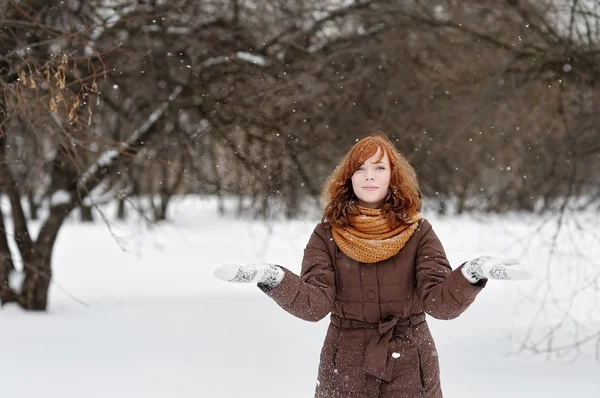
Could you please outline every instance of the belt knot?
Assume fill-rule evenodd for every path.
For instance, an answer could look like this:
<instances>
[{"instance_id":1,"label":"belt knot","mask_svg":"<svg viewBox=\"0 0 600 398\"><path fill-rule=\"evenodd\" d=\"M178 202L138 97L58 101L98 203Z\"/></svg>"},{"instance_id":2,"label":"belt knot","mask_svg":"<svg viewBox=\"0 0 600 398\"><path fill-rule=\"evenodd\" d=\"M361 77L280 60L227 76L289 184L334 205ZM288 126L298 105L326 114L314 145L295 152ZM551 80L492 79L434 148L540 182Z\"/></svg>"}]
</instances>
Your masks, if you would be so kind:
<instances>
[{"instance_id":1,"label":"belt knot","mask_svg":"<svg viewBox=\"0 0 600 398\"><path fill-rule=\"evenodd\" d=\"M388 359L388 346L392 336L405 336L410 339L411 337L410 328L425 321L425 313L419 313L406 318L391 317L378 323L369 323L350 319L342 318L333 314L331 316L331 323L338 327L345 329L376 329L378 333L374 333L367 345L363 367L366 372L378 378L390 382L392 375L392 364Z\"/></svg>"}]
</instances>

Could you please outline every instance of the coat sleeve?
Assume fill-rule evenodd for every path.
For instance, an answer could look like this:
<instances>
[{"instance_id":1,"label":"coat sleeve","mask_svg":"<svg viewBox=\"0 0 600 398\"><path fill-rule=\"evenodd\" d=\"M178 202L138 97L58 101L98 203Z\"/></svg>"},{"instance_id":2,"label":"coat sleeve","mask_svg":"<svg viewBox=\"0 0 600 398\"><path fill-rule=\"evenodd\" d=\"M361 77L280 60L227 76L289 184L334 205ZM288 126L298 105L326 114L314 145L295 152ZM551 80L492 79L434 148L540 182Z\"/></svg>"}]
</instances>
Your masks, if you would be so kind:
<instances>
[{"instance_id":1,"label":"coat sleeve","mask_svg":"<svg viewBox=\"0 0 600 398\"><path fill-rule=\"evenodd\" d=\"M300 276L281 266L284 271L284 278L278 285L269 290L261 287L263 291L275 301L278 305L291 314L304 320L315 322L324 318L332 309L335 297L335 273L331 258L325 242L324 228L319 224L314 230L304 251Z\"/></svg>"},{"instance_id":2,"label":"coat sleeve","mask_svg":"<svg viewBox=\"0 0 600 398\"><path fill-rule=\"evenodd\" d=\"M424 219L421 226L420 237L415 260L417 285L417 294L420 298L422 306L425 312L437 319L451 319L457 317L468 308L485 285L488 280L484 280L474 286L463 276L460 269L462 265L453 271L448 261L442 244L428 221Z\"/></svg>"}]
</instances>

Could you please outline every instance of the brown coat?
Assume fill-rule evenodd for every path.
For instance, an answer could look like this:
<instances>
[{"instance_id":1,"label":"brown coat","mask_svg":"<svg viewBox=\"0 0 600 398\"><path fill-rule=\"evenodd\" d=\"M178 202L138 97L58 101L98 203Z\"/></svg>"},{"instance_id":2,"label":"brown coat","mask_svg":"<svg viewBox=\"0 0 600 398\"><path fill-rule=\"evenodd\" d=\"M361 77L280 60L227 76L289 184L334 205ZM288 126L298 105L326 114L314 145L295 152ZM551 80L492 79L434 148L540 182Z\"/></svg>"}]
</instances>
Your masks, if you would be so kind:
<instances>
[{"instance_id":1,"label":"brown coat","mask_svg":"<svg viewBox=\"0 0 600 398\"><path fill-rule=\"evenodd\" d=\"M459 269L452 271L442 245L428 221L422 219L418 228L402 250L392 258L373 264L358 263L339 250L332 237L331 228L327 222L317 225L305 249L300 277L285 268L285 276L280 284L266 293L288 312L307 321L319 321L331 312L331 320L321 353L315 397L320 398L442 398L437 352L425 318L425 313L439 319L451 319L460 315L473 301L485 284L472 285L464 278Z\"/></svg>"}]
</instances>

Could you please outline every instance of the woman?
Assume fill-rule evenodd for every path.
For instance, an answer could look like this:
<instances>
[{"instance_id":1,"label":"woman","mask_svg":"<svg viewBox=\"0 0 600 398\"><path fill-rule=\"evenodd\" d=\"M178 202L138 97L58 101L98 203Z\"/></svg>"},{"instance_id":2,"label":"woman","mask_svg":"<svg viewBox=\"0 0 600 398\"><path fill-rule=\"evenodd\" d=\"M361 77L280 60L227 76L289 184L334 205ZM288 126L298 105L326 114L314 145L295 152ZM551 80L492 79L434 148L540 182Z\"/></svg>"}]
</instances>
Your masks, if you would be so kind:
<instances>
[{"instance_id":1,"label":"woman","mask_svg":"<svg viewBox=\"0 0 600 398\"><path fill-rule=\"evenodd\" d=\"M526 279L529 273L517 261L478 257L452 271L443 248L430 223L420 216L421 198L415 171L382 133L361 139L348 153L330 177L323 191L324 214L322 222L317 225L305 249L300 277L280 266L271 264L223 265L215 269L215 276L226 281L255 283L283 309L304 320L319 321L331 312L331 320L321 353L315 398L369 398L374 397L413 398L419 397L442 398L437 352L426 321L425 313L437 319L453 319L466 310L489 279Z\"/></svg>"}]
</instances>

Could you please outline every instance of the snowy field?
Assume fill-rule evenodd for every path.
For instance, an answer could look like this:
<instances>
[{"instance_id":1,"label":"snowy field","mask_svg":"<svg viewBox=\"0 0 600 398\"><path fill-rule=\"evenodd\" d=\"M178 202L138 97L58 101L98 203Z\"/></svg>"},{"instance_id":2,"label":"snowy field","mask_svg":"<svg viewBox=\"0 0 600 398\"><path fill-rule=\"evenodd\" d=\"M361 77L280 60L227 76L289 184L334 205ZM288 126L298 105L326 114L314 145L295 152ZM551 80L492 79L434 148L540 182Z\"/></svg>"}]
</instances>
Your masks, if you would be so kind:
<instances>
[{"instance_id":1,"label":"snowy field","mask_svg":"<svg viewBox=\"0 0 600 398\"><path fill-rule=\"evenodd\" d=\"M321 345L327 325L327 319L315 324L301 321L284 312L254 286L234 286L212 278L214 265L229 262L270 261L298 271L303 249L317 220L254 222L217 217L213 202L189 200L173 204L170 222L151 229L136 221L113 224L112 233L101 221L89 226L69 221L62 230L54 252L55 282L51 291L50 312L43 314L27 314L14 307L0 309L0 388L2 397L89 398L177 397L182 398L312 398ZM471 308L457 320L448 321L429 320L440 356L443 388L446 398L484 397L489 398L600 398L600 363L594 360L594 347L588 347L576 357L546 359L545 355L518 354L520 336L525 334L536 309L524 296L534 291L547 266L548 249L533 229L537 220L514 216L485 218L467 217L442 218L425 212L441 239L454 266L479 254L524 256L538 274L537 281L513 283L492 281ZM584 314L599 308L589 297L576 307ZM568 256L568 250L558 255Z\"/></svg>"}]
</instances>

